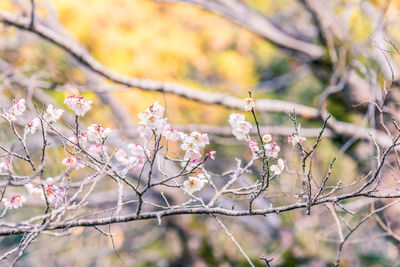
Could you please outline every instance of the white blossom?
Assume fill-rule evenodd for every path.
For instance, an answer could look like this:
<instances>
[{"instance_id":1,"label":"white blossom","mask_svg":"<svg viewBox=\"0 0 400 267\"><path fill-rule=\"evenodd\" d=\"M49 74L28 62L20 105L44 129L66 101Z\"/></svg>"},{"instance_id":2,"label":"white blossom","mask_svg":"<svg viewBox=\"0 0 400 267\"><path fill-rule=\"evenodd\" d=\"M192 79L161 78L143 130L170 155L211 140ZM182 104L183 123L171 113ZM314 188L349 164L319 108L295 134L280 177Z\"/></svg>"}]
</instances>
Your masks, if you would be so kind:
<instances>
[{"instance_id":1,"label":"white blossom","mask_svg":"<svg viewBox=\"0 0 400 267\"><path fill-rule=\"evenodd\" d=\"M41 125L40 119L39 118L35 118L31 121L33 122L28 123L25 128L25 133L29 133L34 134L36 131Z\"/></svg>"},{"instance_id":2,"label":"white blossom","mask_svg":"<svg viewBox=\"0 0 400 267\"><path fill-rule=\"evenodd\" d=\"M166 128L170 127L167 122L167 118L163 118L164 108L157 103L159 102L155 102L147 109L143 113L139 113L138 116L140 120L139 125L138 131L141 137L146 139L150 138L153 133L153 131L157 134L164 134Z\"/></svg>"},{"instance_id":3,"label":"white blossom","mask_svg":"<svg viewBox=\"0 0 400 267\"><path fill-rule=\"evenodd\" d=\"M93 101L91 101L83 100L83 97L72 95L66 98L64 102L66 104L74 111L77 116L84 116L85 113L91 109L91 105Z\"/></svg>"},{"instance_id":4,"label":"white blossom","mask_svg":"<svg viewBox=\"0 0 400 267\"><path fill-rule=\"evenodd\" d=\"M46 112L44 115L44 117L49 123L56 122L61 117L64 112L64 110L55 108L52 104L49 104L47 107Z\"/></svg>"},{"instance_id":5,"label":"white blossom","mask_svg":"<svg viewBox=\"0 0 400 267\"><path fill-rule=\"evenodd\" d=\"M253 110L254 108L255 110L255 104L253 99L251 98L246 98L245 101L245 108L244 108L246 112L249 112Z\"/></svg>"},{"instance_id":6,"label":"white blossom","mask_svg":"<svg viewBox=\"0 0 400 267\"><path fill-rule=\"evenodd\" d=\"M272 136L269 134L264 134L262 138L264 143L268 143L272 141Z\"/></svg>"},{"instance_id":7,"label":"white blossom","mask_svg":"<svg viewBox=\"0 0 400 267\"><path fill-rule=\"evenodd\" d=\"M199 174L199 175L190 177L186 180L184 181L183 185L183 189L186 193L193 194L193 193L202 190L205 185L208 182L204 175Z\"/></svg>"},{"instance_id":8,"label":"white blossom","mask_svg":"<svg viewBox=\"0 0 400 267\"><path fill-rule=\"evenodd\" d=\"M19 116L23 114L23 113L26 109L25 103L25 99L21 98L22 99L14 99L13 101L13 105L10 110L15 116Z\"/></svg>"},{"instance_id":9,"label":"white blossom","mask_svg":"<svg viewBox=\"0 0 400 267\"><path fill-rule=\"evenodd\" d=\"M277 164L270 167L270 171L274 172L275 175L277 175L281 174L284 169L285 165L284 161L282 159L278 159Z\"/></svg>"},{"instance_id":10,"label":"white blossom","mask_svg":"<svg viewBox=\"0 0 400 267\"><path fill-rule=\"evenodd\" d=\"M87 130L87 137L89 141L94 142L100 142L107 137L108 137L111 132L111 129L107 128L103 128L101 124L94 124L90 126L89 126Z\"/></svg>"},{"instance_id":11,"label":"white blossom","mask_svg":"<svg viewBox=\"0 0 400 267\"><path fill-rule=\"evenodd\" d=\"M236 138L238 140L248 140L249 136L248 135L252 126L249 122L245 121L245 118L243 114L236 113L232 113L229 117L229 122L232 128L232 133Z\"/></svg>"}]
</instances>

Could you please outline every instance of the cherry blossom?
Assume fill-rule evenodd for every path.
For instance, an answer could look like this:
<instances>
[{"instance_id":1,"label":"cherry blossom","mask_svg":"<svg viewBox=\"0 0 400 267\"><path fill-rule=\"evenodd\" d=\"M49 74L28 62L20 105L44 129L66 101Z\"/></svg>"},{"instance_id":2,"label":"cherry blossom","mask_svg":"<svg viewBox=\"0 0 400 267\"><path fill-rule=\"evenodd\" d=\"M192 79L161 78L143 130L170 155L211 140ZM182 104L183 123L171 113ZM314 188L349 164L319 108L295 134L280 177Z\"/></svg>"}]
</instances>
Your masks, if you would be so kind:
<instances>
[{"instance_id":1,"label":"cherry blossom","mask_svg":"<svg viewBox=\"0 0 400 267\"><path fill-rule=\"evenodd\" d=\"M245 120L245 116L243 114L239 113L234 113L230 114L228 121L232 126L238 124L240 122Z\"/></svg>"},{"instance_id":2,"label":"cherry blossom","mask_svg":"<svg viewBox=\"0 0 400 267\"><path fill-rule=\"evenodd\" d=\"M257 141L255 140L251 140L249 143L249 147L253 153L257 153L259 151L259 147Z\"/></svg>"},{"instance_id":3,"label":"cherry blossom","mask_svg":"<svg viewBox=\"0 0 400 267\"><path fill-rule=\"evenodd\" d=\"M91 107L90 105L94 102L92 101L83 100L83 97L79 96L71 95L66 98L64 102L66 104L74 111L77 116L84 116L85 113L91 109Z\"/></svg>"},{"instance_id":4,"label":"cherry blossom","mask_svg":"<svg viewBox=\"0 0 400 267\"><path fill-rule=\"evenodd\" d=\"M201 190L208 181L207 180L204 175L205 174L198 174L200 175L190 177L186 180L184 181L183 185L183 189L186 193L190 194L194 194L193 193Z\"/></svg>"},{"instance_id":5,"label":"cherry blossom","mask_svg":"<svg viewBox=\"0 0 400 267\"><path fill-rule=\"evenodd\" d=\"M45 192L47 200L50 204L55 206L61 203L66 193L64 189L54 184L54 179L50 177L46 180L45 191Z\"/></svg>"},{"instance_id":6,"label":"cherry blossom","mask_svg":"<svg viewBox=\"0 0 400 267\"><path fill-rule=\"evenodd\" d=\"M249 112L253 110L254 108L255 110L255 104L253 99L251 98L246 98L245 101L245 108L244 108L246 112Z\"/></svg>"},{"instance_id":7,"label":"cherry blossom","mask_svg":"<svg viewBox=\"0 0 400 267\"><path fill-rule=\"evenodd\" d=\"M46 112L44 115L44 117L49 123L56 122L61 117L64 112L64 110L55 108L52 104L49 104L47 107Z\"/></svg>"},{"instance_id":8,"label":"cherry blossom","mask_svg":"<svg viewBox=\"0 0 400 267\"><path fill-rule=\"evenodd\" d=\"M272 136L269 134L264 134L262 138L264 143L268 143L272 141Z\"/></svg>"},{"instance_id":9,"label":"cherry blossom","mask_svg":"<svg viewBox=\"0 0 400 267\"><path fill-rule=\"evenodd\" d=\"M62 164L66 165L69 168L73 168L77 169L85 167L84 166L84 164L82 164L80 159L78 157L74 157L74 156L72 157L67 157L63 159Z\"/></svg>"},{"instance_id":10,"label":"cherry blossom","mask_svg":"<svg viewBox=\"0 0 400 267\"><path fill-rule=\"evenodd\" d=\"M22 99L14 99L13 101L13 105L10 110L15 116L21 116L24 112L26 109L25 103L25 99L21 98Z\"/></svg>"},{"instance_id":11,"label":"cherry blossom","mask_svg":"<svg viewBox=\"0 0 400 267\"><path fill-rule=\"evenodd\" d=\"M276 142L271 142L266 144L265 143L264 147L266 154L269 157L277 157L279 152L280 152L280 148L277 144Z\"/></svg>"},{"instance_id":12,"label":"cherry blossom","mask_svg":"<svg viewBox=\"0 0 400 267\"><path fill-rule=\"evenodd\" d=\"M26 200L24 196L18 194L15 194L11 197L4 197L2 200L3 203L7 210L8 209L16 209L22 207L23 204Z\"/></svg>"},{"instance_id":13,"label":"cherry blossom","mask_svg":"<svg viewBox=\"0 0 400 267\"><path fill-rule=\"evenodd\" d=\"M284 159L278 159L277 164L270 167L270 171L274 172L275 175L277 175L281 174L284 169L285 165L284 161L282 160Z\"/></svg>"},{"instance_id":14,"label":"cherry blossom","mask_svg":"<svg viewBox=\"0 0 400 267\"><path fill-rule=\"evenodd\" d=\"M191 133L190 136L195 144L200 147L202 148L209 144L209 139L207 134L202 134L196 131L195 131Z\"/></svg>"},{"instance_id":15,"label":"cherry blossom","mask_svg":"<svg viewBox=\"0 0 400 267\"><path fill-rule=\"evenodd\" d=\"M94 142L100 142L106 138L107 137L108 137L111 132L111 129L107 128L103 128L101 124L94 124L90 126L89 126L87 130L87 137L89 141Z\"/></svg>"},{"instance_id":16,"label":"cherry blossom","mask_svg":"<svg viewBox=\"0 0 400 267\"><path fill-rule=\"evenodd\" d=\"M79 139L80 145L85 146L86 146L88 139L88 131L81 131L79 134ZM75 135L73 136L72 136L68 139L71 143L75 145L76 143L77 145L77 139Z\"/></svg>"},{"instance_id":17,"label":"cherry blossom","mask_svg":"<svg viewBox=\"0 0 400 267\"><path fill-rule=\"evenodd\" d=\"M249 140L249 136L248 135L252 126L249 122L245 121L245 118L243 114L236 113L232 113L229 117L229 122L231 125L232 129L232 133L236 138L238 140Z\"/></svg>"},{"instance_id":18,"label":"cherry blossom","mask_svg":"<svg viewBox=\"0 0 400 267\"><path fill-rule=\"evenodd\" d=\"M160 105L159 106L158 101L155 102L151 105L149 109L150 109L150 110L156 117L161 118L162 118L164 112L164 108Z\"/></svg>"},{"instance_id":19,"label":"cherry blossom","mask_svg":"<svg viewBox=\"0 0 400 267\"><path fill-rule=\"evenodd\" d=\"M164 133L164 129L168 127L167 118L163 118L164 108L157 103L159 102L155 102L147 109L143 113L139 113L138 116L141 121L139 122L139 126L138 131L141 137L147 139L151 137L153 130L156 134L160 134Z\"/></svg>"},{"instance_id":20,"label":"cherry blossom","mask_svg":"<svg viewBox=\"0 0 400 267\"><path fill-rule=\"evenodd\" d=\"M211 151L207 153L207 154L205 155L213 160L215 160L215 157L216 151Z\"/></svg>"},{"instance_id":21,"label":"cherry blossom","mask_svg":"<svg viewBox=\"0 0 400 267\"><path fill-rule=\"evenodd\" d=\"M200 147L198 144L198 143L194 137L192 136L187 136L184 141L182 145L181 144L181 149L185 151L186 152L184 158L192 160L193 159L197 159L201 158Z\"/></svg>"},{"instance_id":22,"label":"cherry blossom","mask_svg":"<svg viewBox=\"0 0 400 267\"><path fill-rule=\"evenodd\" d=\"M41 125L40 119L38 118L34 118L31 122L26 125L25 129L25 133L29 133L34 134L36 131Z\"/></svg>"},{"instance_id":23,"label":"cherry blossom","mask_svg":"<svg viewBox=\"0 0 400 267\"><path fill-rule=\"evenodd\" d=\"M4 116L5 116L7 120L11 121L15 121L19 115L20 117L26 109L25 103L25 99L21 98L22 99L15 99L11 102L13 102L13 104L10 109L4 112Z\"/></svg>"}]
</instances>

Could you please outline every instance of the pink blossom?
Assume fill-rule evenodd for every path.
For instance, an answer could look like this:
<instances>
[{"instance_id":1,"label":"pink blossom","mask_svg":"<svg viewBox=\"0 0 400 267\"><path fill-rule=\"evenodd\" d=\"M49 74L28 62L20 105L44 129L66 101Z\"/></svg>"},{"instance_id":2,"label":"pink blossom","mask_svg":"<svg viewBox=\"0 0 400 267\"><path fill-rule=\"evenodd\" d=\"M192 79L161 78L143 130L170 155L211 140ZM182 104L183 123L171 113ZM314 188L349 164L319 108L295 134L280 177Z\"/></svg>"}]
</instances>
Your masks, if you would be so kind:
<instances>
[{"instance_id":1,"label":"pink blossom","mask_svg":"<svg viewBox=\"0 0 400 267\"><path fill-rule=\"evenodd\" d=\"M257 153L259 151L259 147L257 141L255 140L251 140L249 143L249 147L253 153Z\"/></svg>"},{"instance_id":2,"label":"pink blossom","mask_svg":"<svg viewBox=\"0 0 400 267\"><path fill-rule=\"evenodd\" d=\"M46 197L48 202L52 205L59 205L61 202L62 204L63 198L64 198L66 193L64 189L54 184L54 179L50 177L46 180L45 191Z\"/></svg>"},{"instance_id":3,"label":"pink blossom","mask_svg":"<svg viewBox=\"0 0 400 267\"><path fill-rule=\"evenodd\" d=\"M82 164L80 159L78 157L74 157L74 156L72 157L67 157L63 159L62 164L66 165L69 168L73 168L77 169L85 167L84 166L84 164Z\"/></svg>"}]
</instances>

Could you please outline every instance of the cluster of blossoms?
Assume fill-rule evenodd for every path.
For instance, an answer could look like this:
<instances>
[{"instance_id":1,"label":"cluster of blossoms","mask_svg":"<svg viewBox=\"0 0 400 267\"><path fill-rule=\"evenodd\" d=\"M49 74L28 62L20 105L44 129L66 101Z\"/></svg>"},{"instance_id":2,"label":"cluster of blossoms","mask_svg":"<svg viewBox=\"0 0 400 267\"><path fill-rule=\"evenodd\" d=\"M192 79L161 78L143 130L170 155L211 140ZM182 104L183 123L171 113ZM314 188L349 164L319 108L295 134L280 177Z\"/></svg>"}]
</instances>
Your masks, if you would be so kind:
<instances>
[{"instance_id":1,"label":"cluster of blossoms","mask_svg":"<svg viewBox=\"0 0 400 267\"><path fill-rule=\"evenodd\" d=\"M252 126L249 122L245 121L245 117L243 114L237 113L231 113L229 117L229 122L232 128L232 133L236 138L238 141L244 140L248 141L250 139L249 134L250 130Z\"/></svg>"},{"instance_id":2,"label":"cluster of blossoms","mask_svg":"<svg viewBox=\"0 0 400 267\"><path fill-rule=\"evenodd\" d=\"M208 135L195 131L188 134L174 130L164 116L164 108L156 102L143 112L137 115L140 119L138 130L140 136L148 141L152 135L161 136L170 141L175 142L182 141L180 147L184 153L182 165L193 170L201 164L202 153L209 140ZM105 141L111 131L99 124L94 124L69 139L70 143L85 149L91 155L100 157L106 152ZM139 144L129 144L127 153L124 149L118 149L115 154L115 158L120 164L128 169L135 168L141 168L154 152ZM63 200L66 193L64 189L54 184L54 180L50 177L42 186L29 183L25 187L33 198L46 200L53 206L59 205ZM234 113L229 116L229 122L232 127L232 133L239 141L243 140L249 142L249 147L254 154L259 156L260 150L258 142L250 139L251 124L245 120L245 115L238 113ZM25 126L25 133L34 134L42 123L41 118L48 123L56 122L62 115L64 110L56 108L49 103L42 118L37 117ZM66 98L64 103L75 112L75 116L84 116L91 108L92 101L88 101L79 96L71 95ZM208 182L205 174L201 173L194 176L190 176L183 182L182 187L186 193L191 194L202 190ZM280 148L272 139L271 135L267 134L262 137L263 151L268 158L277 158ZM6 119L14 120L26 110L24 99L13 100L13 106L5 112ZM25 198L17 194L11 197L5 197L2 201L7 209L14 209L22 206ZM69 168L78 169L84 167L83 160L74 155L63 158L62 163ZM283 159L278 159L276 164L271 166L269 170L278 176L283 170L285 165ZM245 111L255 111L255 105L252 98L246 98L245 103ZM301 142L306 139L298 134L294 134L287 139L293 144ZM215 151L211 151L203 155L207 158L215 159ZM9 166L4 162L0 162L0 173Z\"/></svg>"},{"instance_id":3,"label":"cluster of blossoms","mask_svg":"<svg viewBox=\"0 0 400 267\"><path fill-rule=\"evenodd\" d=\"M141 137L147 140L153 135L160 135L173 142L181 141L182 143L180 147L185 153L183 159L182 166L188 169L192 169L201 164L202 152L207 144L209 144L209 139L207 134L203 134L197 131L194 131L188 134L174 130L167 121L167 118L164 117L164 108L156 102L142 113L138 114L140 120L138 130ZM128 155L124 150L120 149L117 151L115 157L121 164L129 166L137 166L141 167L148 158L151 153L141 146L137 144L128 146L131 153ZM207 181L202 175L194 177L190 177L184 181L183 186L184 191L192 193L201 190ZM211 151L205 154L206 158L215 159L215 151Z\"/></svg>"},{"instance_id":4,"label":"cluster of blossoms","mask_svg":"<svg viewBox=\"0 0 400 267\"><path fill-rule=\"evenodd\" d=\"M22 207L23 204L26 200L24 196L17 194L15 194L11 197L3 197L2 202L6 208L6 210L11 209L16 209L20 207Z\"/></svg>"},{"instance_id":5,"label":"cluster of blossoms","mask_svg":"<svg viewBox=\"0 0 400 267\"><path fill-rule=\"evenodd\" d=\"M64 112L64 110L55 108L53 105L49 104L46 109L46 111L43 116L44 119L49 123L53 123L60 119L62 115ZM25 134L30 133L30 134L34 134L41 125L41 120L37 117L25 126Z\"/></svg>"},{"instance_id":6,"label":"cluster of blossoms","mask_svg":"<svg viewBox=\"0 0 400 267\"><path fill-rule=\"evenodd\" d=\"M39 199L43 200L47 199L48 203L53 206L56 206L62 203L65 195L65 190L54 184L54 179L49 177L46 181L46 183L44 186L44 193L42 187L38 185L29 183L25 185L25 187L31 196L35 199Z\"/></svg>"},{"instance_id":7,"label":"cluster of blossoms","mask_svg":"<svg viewBox=\"0 0 400 267\"><path fill-rule=\"evenodd\" d=\"M171 136L171 131L173 131L167 122L167 118L164 118L164 108L157 103L159 102L155 102L147 109L143 113L139 113L138 116L141 121L139 123L138 132L142 138L148 139L152 136L153 132L157 135L164 134L164 131L168 128L169 132L167 136ZM175 134L171 137L175 138Z\"/></svg>"},{"instance_id":8,"label":"cluster of blossoms","mask_svg":"<svg viewBox=\"0 0 400 267\"><path fill-rule=\"evenodd\" d=\"M84 98L80 96L70 95L72 96L68 96L65 100L64 103L69 107L75 112L76 116L84 116L85 113L91 109L91 107L92 101L88 101L83 99Z\"/></svg>"},{"instance_id":9,"label":"cluster of blossoms","mask_svg":"<svg viewBox=\"0 0 400 267\"><path fill-rule=\"evenodd\" d=\"M106 147L102 145L111 132L110 128L105 128L100 124L93 124L85 130L79 132L78 136L73 136L69 138L70 142L75 145L79 142L79 146L85 149L91 155L95 157L101 157L104 152L106 152ZM84 100L82 96L71 95L66 98L64 102L69 107L75 112L76 116L84 116L91 108L92 101ZM84 166L81 161L78 157L66 157L62 163L70 168L74 168L78 169Z\"/></svg>"},{"instance_id":10,"label":"cluster of blossoms","mask_svg":"<svg viewBox=\"0 0 400 267\"><path fill-rule=\"evenodd\" d=\"M205 147L209 143L209 139L207 134L202 134L196 131L195 131L190 134L191 135L182 134L181 137L183 141L183 144L181 145L181 149L185 151L185 154L184 159L187 160L199 160L202 156L200 150Z\"/></svg>"},{"instance_id":11,"label":"cluster of blossoms","mask_svg":"<svg viewBox=\"0 0 400 267\"><path fill-rule=\"evenodd\" d=\"M202 190L205 185L208 181L206 177L203 173L201 173L196 176L192 176L185 180L183 184L183 189L186 193L190 194L194 194L192 193Z\"/></svg>"},{"instance_id":12,"label":"cluster of blossoms","mask_svg":"<svg viewBox=\"0 0 400 267\"><path fill-rule=\"evenodd\" d=\"M11 102L13 102L13 104L10 109L8 109L5 113L6 118L11 121L14 121L25 112L26 108L25 103L25 99L21 98L22 99L15 99Z\"/></svg>"},{"instance_id":13,"label":"cluster of blossoms","mask_svg":"<svg viewBox=\"0 0 400 267\"><path fill-rule=\"evenodd\" d=\"M249 147L253 153L257 154L258 151L259 153L259 147L257 142L254 138L254 140L250 140L249 145Z\"/></svg>"},{"instance_id":14,"label":"cluster of blossoms","mask_svg":"<svg viewBox=\"0 0 400 267\"><path fill-rule=\"evenodd\" d=\"M249 147L252 152L255 156L259 156L260 150L259 144L256 139L251 139L249 133L252 126L249 122L245 121L245 115L238 113L232 113L229 117L229 122L232 128L232 133L238 141L244 140L249 142ZM266 134L262 136L263 149L267 158L277 158L280 151L280 147L276 142L272 141L272 138L270 134ZM279 175L283 171L284 167L284 162L282 159L278 159L277 164L271 165L270 169L275 175ZM255 108L255 104L253 98L245 98L245 111L250 112L250 111L254 112ZM306 139L301 137L296 139L301 141Z\"/></svg>"}]
</instances>

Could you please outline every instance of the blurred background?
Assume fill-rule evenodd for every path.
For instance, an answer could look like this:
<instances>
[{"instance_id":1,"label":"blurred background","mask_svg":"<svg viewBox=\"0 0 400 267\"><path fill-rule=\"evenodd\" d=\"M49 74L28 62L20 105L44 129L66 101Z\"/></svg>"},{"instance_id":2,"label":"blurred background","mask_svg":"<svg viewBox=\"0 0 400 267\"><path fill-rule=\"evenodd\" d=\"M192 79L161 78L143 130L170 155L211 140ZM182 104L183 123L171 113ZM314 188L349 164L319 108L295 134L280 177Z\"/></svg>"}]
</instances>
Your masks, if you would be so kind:
<instances>
[{"instance_id":1,"label":"blurred background","mask_svg":"<svg viewBox=\"0 0 400 267\"><path fill-rule=\"evenodd\" d=\"M300 104L328 112L338 121L361 127L383 130L378 121L380 115L372 102L382 101L383 92L392 84L392 92L386 103L391 115L396 114L399 108L398 71L400 56L383 50L394 51L400 37L399 1L347 0L312 1L291 0L269 1L262 0L224 1L78 0L36 0L35 4L36 18L73 41L79 43L97 60L112 71L132 77L178 83L203 91L222 93L244 99L250 89L256 99L276 99ZM1 105L16 97L25 97L32 103L52 103L62 106L65 96L79 90L81 95L94 101L94 108L84 119L85 124L100 123L116 130L127 142L136 138L137 113L142 112L155 101L166 107L166 114L171 124L186 131L201 129L200 125L215 126L208 149L217 151L218 160L206 166L217 174L235 167L235 156L249 162L252 155L246 144L239 143L226 133L227 119L233 110L219 105L209 105L172 95L124 87L93 73L62 49L36 35L5 24L0 24L0 75ZM75 228L70 235L59 237L42 235L29 249L19 264L25 266L246 266L245 260L211 216L177 216L164 219L161 225L154 221L134 222L109 226L116 235L113 242L93 228ZM259 217L223 218L224 222L257 266L266 266L258 257L274 258L271 266L330 266L336 257L337 239L336 225L329 207L321 206L307 216L301 210ZM371 171L374 149L368 137L360 137L357 131L350 133L329 127L314 159L313 174L318 183L323 179L334 156L338 156L329 184L334 185L340 180L347 185ZM394 233L400 232L397 208L393 208L363 226L360 234L355 234L343 252L342 266L400 266L399 241ZM296 173L300 169L299 156L293 147L287 144L287 137L293 124L285 112L259 113L260 125L271 127L274 138L280 145L288 169L271 188L258 206L276 206L296 202L301 182ZM286 35L309 44L318 52L302 52L270 39L269 34L274 32L252 16L253 13L268 21L283 37L277 35L284 44ZM0 0L0 11L29 18L31 2L20 0ZM89 208L100 209L111 207L116 196L104 185L92 196ZM304 129L311 129L306 145L311 145L323 122L318 118L299 115L298 119ZM50 151L55 160L46 171L47 176L58 175L63 149L55 148ZM185 2L215 3L229 10L225 14ZM35 208L24 208L23 212L6 216L7 221L16 221L36 213ZM19 242L21 236L1 237L0 248L4 251ZM363 212L371 210L371 201L352 201L350 208ZM383 186L395 187L398 170L392 170ZM1 125L0 136L3 143L10 139L10 131ZM343 213L343 217L351 224L361 218ZM246 179L255 180L259 170L255 167ZM71 123L71 113L66 115L65 124ZM391 225L389 234L382 225ZM244 7L254 13L242 12ZM384 116L383 120L390 121L390 116Z\"/></svg>"}]
</instances>

